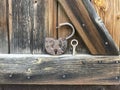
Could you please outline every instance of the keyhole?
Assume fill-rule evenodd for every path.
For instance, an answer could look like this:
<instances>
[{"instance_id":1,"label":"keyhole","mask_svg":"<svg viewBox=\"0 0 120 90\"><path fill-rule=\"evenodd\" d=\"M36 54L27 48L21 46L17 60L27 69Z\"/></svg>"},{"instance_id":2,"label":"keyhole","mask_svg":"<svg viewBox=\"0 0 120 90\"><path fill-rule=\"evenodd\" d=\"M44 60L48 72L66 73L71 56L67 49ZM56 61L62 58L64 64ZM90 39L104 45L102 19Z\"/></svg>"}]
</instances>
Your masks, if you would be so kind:
<instances>
[{"instance_id":1,"label":"keyhole","mask_svg":"<svg viewBox=\"0 0 120 90\"><path fill-rule=\"evenodd\" d=\"M56 56L57 53L57 49L54 50Z\"/></svg>"},{"instance_id":2,"label":"keyhole","mask_svg":"<svg viewBox=\"0 0 120 90\"><path fill-rule=\"evenodd\" d=\"M37 1L34 2L37 3Z\"/></svg>"}]
</instances>

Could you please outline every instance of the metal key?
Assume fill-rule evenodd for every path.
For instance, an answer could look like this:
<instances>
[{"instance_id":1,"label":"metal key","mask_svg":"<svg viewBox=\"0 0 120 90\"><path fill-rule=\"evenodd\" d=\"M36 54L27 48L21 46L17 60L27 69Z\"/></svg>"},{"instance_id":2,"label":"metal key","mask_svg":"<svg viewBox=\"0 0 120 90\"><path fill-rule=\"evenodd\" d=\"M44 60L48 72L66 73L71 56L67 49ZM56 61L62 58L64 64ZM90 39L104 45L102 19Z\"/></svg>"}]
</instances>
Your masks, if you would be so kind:
<instances>
[{"instance_id":1,"label":"metal key","mask_svg":"<svg viewBox=\"0 0 120 90\"><path fill-rule=\"evenodd\" d=\"M76 48L78 44L78 40L74 39L71 41L71 44L73 48L73 57L76 53Z\"/></svg>"}]
</instances>

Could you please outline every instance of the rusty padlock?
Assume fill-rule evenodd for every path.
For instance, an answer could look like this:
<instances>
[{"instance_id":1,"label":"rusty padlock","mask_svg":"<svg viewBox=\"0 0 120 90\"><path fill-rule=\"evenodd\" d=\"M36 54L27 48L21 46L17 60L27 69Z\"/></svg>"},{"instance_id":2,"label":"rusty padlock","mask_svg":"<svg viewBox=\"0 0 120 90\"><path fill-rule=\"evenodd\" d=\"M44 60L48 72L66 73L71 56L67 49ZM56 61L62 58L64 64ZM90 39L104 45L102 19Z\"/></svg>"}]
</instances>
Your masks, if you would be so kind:
<instances>
[{"instance_id":1,"label":"rusty padlock","mask_svg":"<svg viewBox=\"0 0 120 90\"><path fill-rule=\"evenodd\" d=\"M70 26L72 29L72 35L71 33L68 37L64 38L57 38L59 39L49 38L50 37L45 38L45 48L47 53L53 55L59 55L64 54L67 48L67 40L71 38L75 33L75 30L72 24L68 23L62 23L56 28L59 28L63 26Z\"/></svg>"}]
</instances>

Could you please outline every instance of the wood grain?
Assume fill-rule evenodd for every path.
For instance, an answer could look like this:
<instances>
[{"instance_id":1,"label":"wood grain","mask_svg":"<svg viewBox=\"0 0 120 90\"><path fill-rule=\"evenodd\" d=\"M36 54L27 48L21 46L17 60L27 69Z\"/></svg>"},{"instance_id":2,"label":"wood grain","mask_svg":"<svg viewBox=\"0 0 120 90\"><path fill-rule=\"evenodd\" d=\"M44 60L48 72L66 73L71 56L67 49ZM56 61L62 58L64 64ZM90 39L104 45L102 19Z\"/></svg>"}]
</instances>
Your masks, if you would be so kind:
<instances>
[{"instance_id":1,"label":"wood grain","mask_svg":"<svg viewBox=\"0 0 120 90\"><path fill-rule=\"evenodd\" d=\"M46 36L48 37L57 38L57 33L56 29L57 25L57 1L55 0L45 0L48 1L48 5L45 7L48 7L48 11L47 9L46 12L48 19L48 28L46 32Z\"/></svg>"},{"instance_id":2,"label":"wood grain","mask_svg":"<svg viewBox=\"0 0 120 90\"><path fill-rule=\"evenodd\" d=\"M46 17L45 19L45 13L47 9L46 8L46 4L45 0L33 0L34 2L33 1L34 15L34 24L33 39L33 53L35 54L39 54L43 53L44 49L45 34L46 32L45 33L46 25L45 21Z\"/></svg>"},{"instance_id":3,"label":"wood grain","mask_svg":"<svg viewBox=\"0 0 120 90\"><path fill-rule=\"evenodd\" d=\"M82 55L78 55L74 56L70 55L59 56L59 57L43 55L25 55L21 54L23 55L0 55L0 84L39 84L41 85L46 84L55 85L60 84L65 85L82 85L80 84L89 85L95 84L97 85L101 84L102 85L118 85L120 84L119 80L120 72L120 56L98 56Z\"/></svg>"},{"instance_id":4,"label":"wood grain","mask_svg":"<svg viewBox=\"0 0 120 90\"><path fill-rule=\"evenodd\" d=\"M70 19L72 23L73 23L76 28L77 31L82 38L85 43L92 54L118 54L118 51L113 41L114 40L107 40L110 39L106 36L110 36L108 32L107 31L107 29L104 33L104 30L101 35L101 32L102 30L99 31L98 27L95 26L93 22L89 16L89 14L86 9L84 5L86 4L84 3L83 5L83 2L87 2L86 1L78 0L80 1L76 0L58 0L60 4L61 4L65 11L67 15ZM106 39L109 44L109 45L106 46L105 42L106 44L105 37ZM107 33L108 35L106 35L106 31ZM95 42L97 43L94 43Z\"/></svg>"},{"instance_id":5,"label":"wood grain","mask_svg":"<svg viewBox=\"0 0 120 90\"><path fill-rule=\"evenodd\" d=\"M0 87L2 88L0 90L17 90L15 89L20 90L120 90L120 86L118 85L104 86L106 85L89 85L91 86L87 85L1 85Z\"/></svg>"},{"instance_id":6,"label":"wood grain","mask_svg":"<svg viewBox=\"0 0 120 90\"><path fill-rule=\"evenodd\" d=\"M32 11L30 7L33 5L29 5L33 3L32 2L31 0L12 0L12 30L11 32L13 33L10 33L11 38L10 47L11 47L10 51L11 49L10 53L31 53L30 48L31 47L30 44L32 42L30 37L32 37L32 34L31 33L33 29L32 26L34 24L30 24L34 21L32 21L33 19L33 15L34 14L30 15L33 10Z\"/></svg>"},{"instance_id":7,"label":"wood grain","mask_svg":"<svg viewBox=\"0 0 120 90\"><path fill-rule=\"evenodd\" d=\"M8 0L7 3L8 4L7 7L8 5L7 10L7 14L8 20L7 18L8 28L8 52L10 55L10 48L11 50L10 44L11 46L10 41L11 43L11 39L12 35L11 37L12 33L12 0Z\"/></svg>"},{"instance_id":8,"label":"wood grain","mask_svg":"<svg viewBox=\"0 0 120 90\"><path fill-rule=\"evenodd\" d=\"M46 7L46 0L22 0L14 1L12 0L12 20L9 21L12 21L12 25L9 26L11 26L10 33L10 41L11 39L10 45L11 49L10 53L22 53L26 54L30 53L35 54L39 54L44 53L44 42L46 30L46 15L45 15L47 10Z\"/></svg>"},{"instance_id":9,"label":"wood grain","mask_svg":"<svg viewBox=\"0 0 120 90\"><path fill-rule=\"evenodd\" d=\"M100 16L104 22L107 28L112 36L118 47L120 46L119 43L120 45L120 29L119 31L120 25L119 26L120 22L120 1L118 0L102 0L98 1L96 0L92 0L92 2L95 7L97 11L97 12Z\"/></svg>"},{"instance_id":10,"label":"wood grain","mask_svg":"<svg viewBox=\"0 0 120 90\"><path fill-rule=\"evenodd\" d=\"M6 17L7 10L6 12L7 8L6 10L7 3L6 5L6 0L0 0L0 53L8 53L8 37L7 24L7 17L6 19L7 15Z\"/></svg>"}]
</instances>

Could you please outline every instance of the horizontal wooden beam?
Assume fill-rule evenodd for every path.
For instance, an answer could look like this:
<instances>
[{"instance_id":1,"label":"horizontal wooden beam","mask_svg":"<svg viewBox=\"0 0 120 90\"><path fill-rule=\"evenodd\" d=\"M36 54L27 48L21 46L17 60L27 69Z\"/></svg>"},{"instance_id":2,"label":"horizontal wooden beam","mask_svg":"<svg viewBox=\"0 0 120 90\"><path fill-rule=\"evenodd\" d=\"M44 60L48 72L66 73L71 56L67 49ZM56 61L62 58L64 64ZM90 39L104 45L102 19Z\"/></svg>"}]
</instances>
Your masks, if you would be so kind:
<instances>
[{"instance_id":1,"label":"horizontal wooden beam","mask_svg":"<svg viewBox=\"0 0 120 90\"><path fill-rule=\"evenodd\" d=\"M38 84L42 85L47 84L54 85L58 84L67 85L79 85L83 84L88 85L94 84L99 85L97 84L106 85L116 85L120 84L120 56L100 56L82 55L78 55L74 56L70 55L57 56L39 55L23 55L15 54L17 55L12 54L9 55L0 55L0 84Z\"/></svg>"}]
</instances>

